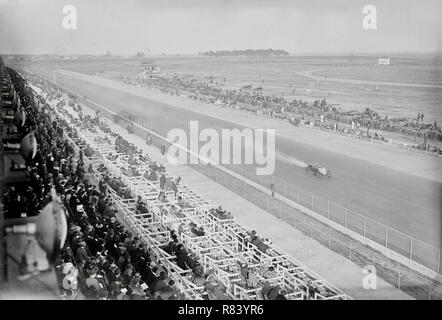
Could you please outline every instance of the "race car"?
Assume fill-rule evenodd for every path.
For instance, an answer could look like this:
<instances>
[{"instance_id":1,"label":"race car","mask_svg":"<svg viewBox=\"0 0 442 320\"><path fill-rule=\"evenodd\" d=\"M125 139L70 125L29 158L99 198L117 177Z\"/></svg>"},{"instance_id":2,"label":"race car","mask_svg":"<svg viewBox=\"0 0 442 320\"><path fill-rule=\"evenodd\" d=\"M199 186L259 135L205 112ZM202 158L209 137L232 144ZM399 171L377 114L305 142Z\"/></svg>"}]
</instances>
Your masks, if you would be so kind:
<instances>
[{"instance_id":1,"label":"race car","mask_svg":"<svg viewBox=\"0 0 442 320\"><path fill-rule=\"evenodd\" d=\"M331 178L331 171L325 168L320 166L316 163L317 164L308 164L306 168L305 169L307 174L312 173L316 176L323 177Z\"/></svg>"}]
</instances>

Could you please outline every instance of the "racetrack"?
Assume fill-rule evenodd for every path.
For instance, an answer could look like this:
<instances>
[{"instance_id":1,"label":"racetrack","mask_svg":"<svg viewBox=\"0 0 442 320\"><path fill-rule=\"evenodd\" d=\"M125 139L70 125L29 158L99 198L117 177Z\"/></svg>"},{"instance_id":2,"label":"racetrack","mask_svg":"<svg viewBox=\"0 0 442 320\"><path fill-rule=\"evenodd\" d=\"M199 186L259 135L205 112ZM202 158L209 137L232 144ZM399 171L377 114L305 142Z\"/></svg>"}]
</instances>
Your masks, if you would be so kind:
<instances>
[{"instance_id":1,"label":"racetrack","mask_svg":"<svg viewBox=\"0 0 442 320\"><path fill-rule=\"evenodd\" d=\"M440 248L441 244L441 183L396 170L368 161L328 150L290 139L286 134L287 128L275 128L282 133L276 139L276 149L278 153L274 181L283 180L320 195L357 212ZM128 92L125 85L121 83L121 91L95 82L86 81L80 77L74 77L58 74L57 80L67 87L116 112L124 111L151 120L155 127L163 127L165 132L173 128L182 128L187 129L191 120L198 121L200 129L212 128L218 131L224 128L241 128L252 126L245 121L242 126L235 122L235 111L231 111L231 121L229 121L179 108ZM306 162L319 162L332 170L331 180L320 179L306 174L303 168L290 161L290 157ZM45 77L52 80L52 73L40 70ZM294 134L297 129L292 128Z\"/></svg>"}]
</instances>

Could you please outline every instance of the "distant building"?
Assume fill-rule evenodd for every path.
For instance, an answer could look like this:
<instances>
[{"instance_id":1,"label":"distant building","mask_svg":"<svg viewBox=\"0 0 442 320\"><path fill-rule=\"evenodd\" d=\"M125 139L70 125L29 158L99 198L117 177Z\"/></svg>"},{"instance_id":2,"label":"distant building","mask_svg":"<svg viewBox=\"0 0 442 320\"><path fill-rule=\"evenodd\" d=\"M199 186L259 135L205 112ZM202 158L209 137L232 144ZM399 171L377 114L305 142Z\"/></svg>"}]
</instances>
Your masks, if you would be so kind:
<instances>
[{"instance_id":1,"label":"distant building","mask_svg":"<svg viewBox=\"0 0 442 320\"><path fill-rule=\"evenodd\" d=\"M378 65L390 65L390 58L388 57L382 57L378 59Z\"/></svg>"},{"instance_id":2,"label":"distant building","mask_svg":"<svg viewBox=\"0 0 442 320\"><path fill-rule=\"evenodd\" d=\"M160 67L153 62L153 61L149 59L145 59L144 61L140 63L139 68L139 77L140 81L142 81L151 78L156 78L160 76L161 72Z\"/></svg>"}]
</instances>

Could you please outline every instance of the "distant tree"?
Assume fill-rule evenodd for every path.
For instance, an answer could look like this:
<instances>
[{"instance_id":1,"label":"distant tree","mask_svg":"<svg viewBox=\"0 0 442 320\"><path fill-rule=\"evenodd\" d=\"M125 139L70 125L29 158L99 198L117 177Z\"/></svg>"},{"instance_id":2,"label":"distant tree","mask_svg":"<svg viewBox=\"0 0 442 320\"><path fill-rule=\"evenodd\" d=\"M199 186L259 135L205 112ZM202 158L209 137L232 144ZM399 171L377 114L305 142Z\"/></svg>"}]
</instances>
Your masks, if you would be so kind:
<instances>
[{"instance_id":1,"label":"distant tree","mask_svg":"<svg viewBox=\"0 0 442 320\"><path fill-rule=\"evenodd\" d=\"M286 56L290 53L284 50L264 49L247 49L245 50L231 50L212 51L200 52L199 55L208 56L214 56L218 57L225 56L248 56L257 57L280 56Z\"/></svg>"}]
</instances>

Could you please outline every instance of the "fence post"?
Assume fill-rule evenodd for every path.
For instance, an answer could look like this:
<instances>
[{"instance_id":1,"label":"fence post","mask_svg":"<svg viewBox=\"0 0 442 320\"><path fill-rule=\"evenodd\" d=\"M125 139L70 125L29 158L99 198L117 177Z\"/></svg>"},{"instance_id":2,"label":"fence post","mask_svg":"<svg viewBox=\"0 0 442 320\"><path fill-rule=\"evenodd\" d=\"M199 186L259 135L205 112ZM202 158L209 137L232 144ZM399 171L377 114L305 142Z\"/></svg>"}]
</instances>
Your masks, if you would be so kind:
<instances>
[{"instance_id":1,"label":"fence post","mask_svg":"<svg viewBox=\"0 0 442 320\"><path fill-rule=\"evenodd\" d=\"M295 188L297 189L296 194L296 202L299 203L299 188Z\"/></svg>"},{"instance_id":2,"label":"fence post","mask_svg":"<svg viewBox=\"0 0 442 320\"><path fill-rule=\"evenodd\" d=\"M328 247L330 250L331 246L331 229L329 226L328 231L329 231L328 234L329 235L328 238Z\"/></svg>"},{"instance_id":3,"label":"fence post","mask_svg":"<svg viewBox=\"0 0 442 320\"><path fill-rule=\"evenodd\" d=\"M366 220L367 220L365 216L364 217L364 222L363 233L364 239L366 236Z\"/></svg>"},{"instance_id":4,"label":"fence post","mask_svg":"<svg viewBox=\"0 0 442 320\"><path fill-rule=\"evenodd\" d=\"M388 228L389 227L385 226L385 247L388 248Z\"/></svg>"},{"instance_id":5,"label":"fence post","mask_svg":"<svg viewBox=\"0 0 442 320\"><path fill-rule=\"evenodd\" d=\"M312 191L311 196L311 208L313 212L314 210L313 211L314 205L313 207L314 199L314 195Z\"/></svg>"},{"instance_id":6,"label":"fence post","mask_svg":"<svg viewBox=\"0 0 442 320\"><path fill-rule=\"evenodd\" d=\"M330 202L331 201L327 200L327 217L329 221L330 219Z\"/></svg>"},{"instance_id":7,"label":"fence post","mask_svg":"<svg viewBox=\"0 0 442 320\"><path fill-rule=\"evenodd\" d=\"M413 239L414 238L410 237L410 251L409 260L412 261L412 257L413 243Z\"/></svg>"},{"instance_id":8,"label":"fence post","mask_svg":"<svg viewBox=\"0 0 442 320\"><path fill-rule=\"evenodd\" d=\"M427 299L432 300L432 294L434 286L434 282L435 283L433 279L431 286L430 287L429 298Z\"/></svg>"},{"instance_id":9,"label":"fence post","mask_svg":"<svg viewBox=\"0 0 442 320\"><path fill-rule=\"evenodd\" d=\"M344 208L344 227L347 228L347 210L348 209Z\"/></svg>"},{"instance_id":10,"label":"fence post","mask_svg":"<svg viewBox=\"0 0 442 320\"><path fill-rule=\"evenodd\" d=\"M349 251L350 249L349 256L349 260L352 261L352 241L350 241L349 246Z\"/></svg>"},{"instance_id":11,"label":"fence post","mask_svg":"<svg viewBox=\"0 0 442 320\"><path fill-rule=\"evenodd\" d=\"M286 197L286 181L284 181L284 197Z\"/></svg>"},{"instance_id":12,"label":"fence post","mask_svg":"<svg viewBox=\"0 0 442 320\"><path fill-rule=\"evenodd\" d=\"M439 250L437 265L437 268L436 269L439 274L442 274L441 266L440 264L441 256L441 252L442 250Z\"/></svg>"}]
</instances>

